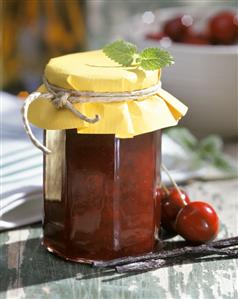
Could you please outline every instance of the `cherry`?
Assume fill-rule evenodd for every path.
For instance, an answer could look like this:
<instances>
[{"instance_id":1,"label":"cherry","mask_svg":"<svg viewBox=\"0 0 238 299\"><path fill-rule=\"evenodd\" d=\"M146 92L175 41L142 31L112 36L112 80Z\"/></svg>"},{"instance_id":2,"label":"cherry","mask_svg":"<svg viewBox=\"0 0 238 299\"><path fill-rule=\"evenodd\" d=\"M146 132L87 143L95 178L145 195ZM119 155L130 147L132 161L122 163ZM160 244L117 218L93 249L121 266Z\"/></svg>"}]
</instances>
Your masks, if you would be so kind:
<instances>
[{"instance_id":1,"label":"cherry","mask_svg":"<svg viewBox=\"0 0 238 299\"><path fill-rule=\"evenodd\" d=\"M187 33L189 29L193 22L192 17L187 15L183 15L185 16L179 16L170 20L165 23L163 29L164 33L174 41L177 42L181 41L182 39Z\"/></svg>"},{"instance_id":2,"label":"cherry","mask_svg":"<svg viewBox=\"0 0 238 299\"><path fill-rule=\"evenodd\" d=\"M168 189L169 193L170 194L165 194L161 200L161 223L164 229L169 230L167 231L173 232L174 230L174 225L178 212L187 205L190 201L190 200L186 192L181 189L179 189L175 187Z\"/></svg>"},{"instance_id":3,"label":"cherry","mask_svg":"<svg viewBox=\"0 0 238 299\"><path fill-rule=\"evenodd\" d=\"M162 199L166 196L166 193L164 189L160 187L159 186L156 190L156 207L155 211L156 219L156 224L158 228L160 227L161 219L161 203Z\"/></svg>"},{"instance_id":4,"label":"cherry","mask_svg":"<svg viewBox=\"0 0 238 299\"><path fill-rule=\"evenodd\" d=\"M191 32L189 33L185 36L182 38L181 42L188 44L201 45L207 45L211 42L209 42L209 38L204 34L198 34Z\"/></svg>"},{"instance_id":5,"label":"cherry","mask_svg":"<svg viewBox=\"0 0 238 299\"><path fill-rule=\"evenodd\" d=\"M236 16L233 12L229 11L222 11L210 19L209 26L211 36L211 40L213 43L220 44L231 44L235 42L237 37L237 18Z\"/></svg>"},{"instance_id":6,"label":"cherry","mask_svg":"<svg viewBox=\"0 0 238 299\"><path fill-rule=\"evenodd\" d=\"M156 190L156 198L160 203L162 199L166 196L166 192L164 188L158 187Z\"/></svg>"},{"instance_id":7,"label":"cherry","mask_svg":"<svg viewBox=\"0 0 238 299\"><path fill-rule=\"evenodd\" d=\"M238 39L238 14L236 14L234 18L234 22L236 29L236 33Z\"/></svg>"},{"instance_id":8,"label":"cherry","mask_svg":"<svg viewBox=\"0 0 238 299\"><path fill-rule=\"evenodd\" d=\"M189 203L182 209L181 209L176 218L175 227L176 231L183 237L187 240L200 243L207 242L213 240L217 236L219 228L219 220L217 214L213 208L209 204L204 202L195 201Z\"/></svg>"},{"instance_id":9,"label":"cherry","mask_svg":"<svg viewBox=\"0 0 238 299\"><path fill-rule=\"evenodd\" d=\"M165 34L162 32L159 32L155 33L150 33L146 34L146 39L159 40L161 40L164 36L165 38Z\"/></svg>"}]
</instances>

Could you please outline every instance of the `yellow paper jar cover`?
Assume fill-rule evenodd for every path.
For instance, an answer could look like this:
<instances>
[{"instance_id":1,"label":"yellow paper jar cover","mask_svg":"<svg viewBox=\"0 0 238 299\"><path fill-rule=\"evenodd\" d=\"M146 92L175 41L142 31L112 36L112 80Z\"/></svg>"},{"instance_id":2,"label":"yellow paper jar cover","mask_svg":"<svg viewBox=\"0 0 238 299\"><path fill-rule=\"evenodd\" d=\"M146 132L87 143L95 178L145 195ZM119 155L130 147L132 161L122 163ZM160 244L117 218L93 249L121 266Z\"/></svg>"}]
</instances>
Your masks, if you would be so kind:
<instances>
[{"instance_id":1,"label":"yellow paper jar cover","mask_svg":"<svg viewBox=\"0 0 238 299\"><path fill-rule=\"evenodd\" d=\"M68 129L77 128L78 133L89 134L114 134L119 138L129 138L141 134L176 125L178 121L187 111L187 107L166 91L161 88L156 95L150 96L145 99L141 100L114 102L99 102L75 103L73 104L76 109L88 117L100 116L100 120L93 124L84 121L79 118L70 111L64 108L58 109L48 100L41 96L30 105L28 112L28 118L31 123L41 128L50 130L61 129ZM106 92L129 92L137 90L141 90L155 85L159 82L161 73L160 70L154 71L146 71L137 67L123 67L118 64L107 57L101 50L71 54L51 59L45 69L45 76L49 83L62 88L81 91ZM40 92L46 92L46 88L42 85L39 89Z\"/></svg>"}]
</instances>

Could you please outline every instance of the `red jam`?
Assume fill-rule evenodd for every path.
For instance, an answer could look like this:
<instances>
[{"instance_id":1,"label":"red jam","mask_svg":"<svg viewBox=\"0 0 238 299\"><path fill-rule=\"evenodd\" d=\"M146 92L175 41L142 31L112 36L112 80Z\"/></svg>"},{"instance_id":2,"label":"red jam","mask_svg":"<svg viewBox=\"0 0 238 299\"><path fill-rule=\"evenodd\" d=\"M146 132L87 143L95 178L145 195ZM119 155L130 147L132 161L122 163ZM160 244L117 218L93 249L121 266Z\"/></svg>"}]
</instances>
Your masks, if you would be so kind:
<instances>
[{"instance_id":1,"label":"red jam","mask_svg":"<svg viewBox=\"0 0 238 299\"><path fill-rule=\"evenodd\" d=\"M118 139L113 135L77 134L76 129L66 130L64 174L62 180L61 200L55 201L44 197L44 246L49 250L69 260L88 262L95 260L107 260L124 256L144 254L153 251L156 244L156 237L158 229L158 209L155 198L156 172L160 165L160 132L147 133L128 139ZM46 167L44 167L45 174L46 178Z\"/></svg>"}]
</instances>

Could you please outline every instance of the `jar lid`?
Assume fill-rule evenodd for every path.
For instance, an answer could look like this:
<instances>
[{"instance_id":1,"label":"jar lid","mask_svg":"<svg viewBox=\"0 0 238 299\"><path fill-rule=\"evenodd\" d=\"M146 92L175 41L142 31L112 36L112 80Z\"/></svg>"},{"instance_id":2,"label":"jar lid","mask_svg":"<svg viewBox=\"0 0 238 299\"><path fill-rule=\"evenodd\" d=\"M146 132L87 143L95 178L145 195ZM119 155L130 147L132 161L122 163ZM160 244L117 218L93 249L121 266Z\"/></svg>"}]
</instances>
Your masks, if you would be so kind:
<instances>
[{"instance_id":1,"label":"jar lid","mask_svg":"<svg viewBox=\"0 0 238 299\"><path fill-rule=\"evenodd\" d=\"M66 55L54 58L50 60L45 69L45 76L50 83L63 88L83 91L106 92L121 92L145 89L156 84L160 78L160 70L150 71L146 71L137 67L123 67L110 59L104 54L102 50L97 50L95 51L83 52Z\"/></svg>"},{"instance_id":2,"label":"jar lid","mask_svg":"<svg viewBox=\"0 0 238 299\"><path fill-rule=\"evenodd\" d=\"M92 118L98 115L100 119L93 124L83 120L69 110L64 108L58 109L47 98L44 94L47 90L43 84L38 91L43 93L29 105L28 114L28 120L33 124L41 128L48 129L59 130L76 128L78 133L87 134L114 134L119 138L129 138L141 134L176 125L178 121L187 111L187 107L166 91L161 88L154 94L142 99L137 99L130 101L125 100L108 102L88 102L72 103L73 107L78 111L89 118ZM159 82L161 71L146 71L137 67L123 67L114 62L105 55L101 50L78 53L63 56L51 59L47 65L45 71L45 76L48 82L53 85L68 90L96 92L117 92L121 93L138 91L155 86Z\"/></svg>"}]
</instances>

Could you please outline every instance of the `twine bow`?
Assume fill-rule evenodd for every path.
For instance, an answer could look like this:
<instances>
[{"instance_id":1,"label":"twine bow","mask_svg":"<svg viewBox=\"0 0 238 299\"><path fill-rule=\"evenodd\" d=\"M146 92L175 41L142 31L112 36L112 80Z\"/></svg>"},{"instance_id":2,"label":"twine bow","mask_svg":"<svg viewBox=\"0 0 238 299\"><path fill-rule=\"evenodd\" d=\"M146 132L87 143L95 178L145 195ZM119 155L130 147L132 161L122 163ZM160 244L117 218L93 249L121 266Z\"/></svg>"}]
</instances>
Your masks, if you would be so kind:
<instances>
[{"instance_id":1,"label":"twine bow","mask_svg":"<svg viewBox=\"0 0 238 299\"><path fill-rule=\"evenodd\" d=\"M51 150L44 146L34 135L30 127L27 115L30 104L36 100L40 97L51 102L57 109L67 109L82 120L87 122L93 124L100 120L99 114L94 116L96 117L90 118L83 114L74 107L73 103L100 102L110 102L131 101L136 100L143 99L156 94L161 87L161 82L155 85L145 89L128 92L100 92L82 91L66 89L61 88L49 83L45 77L43 77L43 82L48 92L43 93L39 92L34 92L29 95L24 102L22 109L22 117L25 130L33 144L38 148L45 154L50 154Z\"/></svg>"}]
</instances>

